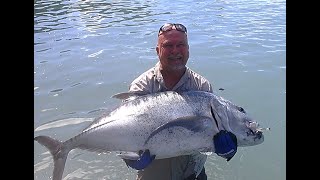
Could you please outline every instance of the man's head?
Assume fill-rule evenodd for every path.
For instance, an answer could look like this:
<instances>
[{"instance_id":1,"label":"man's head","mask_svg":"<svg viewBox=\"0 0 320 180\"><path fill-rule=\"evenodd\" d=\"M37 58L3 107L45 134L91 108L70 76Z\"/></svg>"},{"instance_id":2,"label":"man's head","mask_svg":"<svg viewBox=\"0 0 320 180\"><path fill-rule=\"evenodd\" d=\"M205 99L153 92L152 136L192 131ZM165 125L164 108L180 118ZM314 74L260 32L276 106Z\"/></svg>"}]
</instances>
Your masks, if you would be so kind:
<instances>
[{"instance_id":1,"label":"man's head","mask_svg":"<svg viewBox=\"0 0 320 180\"><path fill-rule=\"evenodd\" d=\"M160 29L158 35L158 41L156 49L161 65L162 69L165 70L184 70L188 60L189 56L189 48L187 36L187 29L182 24L178 24L166 23Z\"/></svg>"}]
</instances>

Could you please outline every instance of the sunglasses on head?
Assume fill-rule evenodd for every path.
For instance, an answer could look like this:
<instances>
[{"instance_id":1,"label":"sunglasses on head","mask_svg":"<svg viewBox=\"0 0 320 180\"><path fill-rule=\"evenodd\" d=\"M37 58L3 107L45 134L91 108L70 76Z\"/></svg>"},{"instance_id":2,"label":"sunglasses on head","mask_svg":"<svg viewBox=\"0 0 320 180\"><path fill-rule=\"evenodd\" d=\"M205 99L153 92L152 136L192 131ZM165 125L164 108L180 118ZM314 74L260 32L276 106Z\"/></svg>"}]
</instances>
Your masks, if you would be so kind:
<instances>
[{"instance_id":1,"label":"sunglasses on head","mask_svg":"<svg viewBox=\"0 0 320 180\"><path fill-rule=\"evenodd\" d=\"M181 24L169 23L168 23L164 24L164 25L160 27L158 34L158 36L163 32L171 31L173 29L177 29L175 30L183 32L187 34L187 30L185 26ZM176 28L173 28L174 27Z\"/></svg>"}]
</instances>

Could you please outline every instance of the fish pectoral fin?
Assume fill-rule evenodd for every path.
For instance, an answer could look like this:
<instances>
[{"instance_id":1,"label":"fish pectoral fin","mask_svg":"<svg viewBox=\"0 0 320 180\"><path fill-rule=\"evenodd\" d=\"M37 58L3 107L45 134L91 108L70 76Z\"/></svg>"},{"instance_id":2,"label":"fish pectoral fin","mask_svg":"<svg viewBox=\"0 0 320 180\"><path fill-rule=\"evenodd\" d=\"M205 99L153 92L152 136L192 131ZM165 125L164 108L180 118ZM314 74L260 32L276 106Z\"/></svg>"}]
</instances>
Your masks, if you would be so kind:
<instances>
[{"instance_id":1,"label":"fish pectoral fin","mask_svg":"<svg viewBox=\"0 0 320 180\"><path fill-rule=\"evenodd\" d=\"M134 99L138 97L139 95L138 93L134 92L122 92L120 93L114 94L114 95L110 97L112 98L116 98L121 100Z\"/></svg>"},{"instance_id":2,"label":"fish pectoral fin","mask_svg":"<svg viewBox=\"0 0 320 180\"><path fill-rule=\"evenodd\" d=\"M138 160L140 158L138 153L132 152L121 152L116 155L123 159L132 160Z\"/></svg>"},{"instance_id":3,"label":"fish pectoral fin","mask_svg":"<svg viewBox=\"0 0 320 180\"><path fill-rule=\"evenodd\" d=\"M154 136L163 130L166 129L174 127L182 127L191 131L195 133L204 131L208 126L210 123L212 126L212 121L209 117L203 116L189 116L185 117L181 117L160 126L152 132L145 142L145 144Z\"/></svg>"}]
</instances>

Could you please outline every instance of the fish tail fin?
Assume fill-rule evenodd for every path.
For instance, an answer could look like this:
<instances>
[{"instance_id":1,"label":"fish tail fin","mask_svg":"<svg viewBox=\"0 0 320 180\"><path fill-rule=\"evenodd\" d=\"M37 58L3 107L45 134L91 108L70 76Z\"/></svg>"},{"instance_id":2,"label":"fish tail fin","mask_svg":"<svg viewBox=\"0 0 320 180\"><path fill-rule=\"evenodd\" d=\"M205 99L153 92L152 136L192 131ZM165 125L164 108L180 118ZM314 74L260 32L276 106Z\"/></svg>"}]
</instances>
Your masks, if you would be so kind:
<instances>
[{"instance_id":1,"label":"fish tail fin","mask_svg":"<svg viewBox=\"0 0 320 180\"><path fill-rule=\"evenodd\" d=\"M65 164L68 154L70 150L64 146L62 142L59 141L54 139L47 136L38 136L33 139L35 140L39 143L44 146L49 150L53 157L54 163L54 167L52 180L61 180L64 170Z\"/></svg>"}]
</instances>

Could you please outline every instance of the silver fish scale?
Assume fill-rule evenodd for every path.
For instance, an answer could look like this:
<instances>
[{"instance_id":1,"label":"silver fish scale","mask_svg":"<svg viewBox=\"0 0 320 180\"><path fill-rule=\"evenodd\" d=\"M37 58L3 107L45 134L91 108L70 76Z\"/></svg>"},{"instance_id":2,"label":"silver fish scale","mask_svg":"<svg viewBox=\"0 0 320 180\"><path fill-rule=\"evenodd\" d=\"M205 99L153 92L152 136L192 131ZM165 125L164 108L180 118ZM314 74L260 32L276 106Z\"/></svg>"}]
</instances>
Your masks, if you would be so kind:
<instances>
[{"instance_id":1,"label":"silver fish scale","mask_svg":"<svg viewBox=\"0 0 320 180\"><path fill-rule=\"evenodd\" d=\"M102 120L100 120L99 124L95 124L86 130L88 132L80 136L83 140L91 142L86 145L91 147L95 144L108 144L107 150L111 151L116 150L137 151L144 146L144 140L148 138L155 129L171 120L179 118L200 115L209 115L205 109L205 106L199 106L200 103L204 103L204 99L195 102L192 97L188 98L172 91L167 93L163 93L153 96L145 96L125 103ZM127 146L128 143L132 144L132 142L136 142L131 146ZM168 142L167 137L161 139ZM80 139L76 140L80 142ZM118 144L115 146L112 144ZM129 126L132 128L127 128ZM160 102L161 106L159 107Z\"/></svg>"},{"instance_id":2,"label":"silver fish scale","mask_svg":"<svg viewBox=\"0 0 320 180\"><path fill-rule=\"evenodd\" d=\"M49 149L54 158L54 167L53 179L58 180L62 177L65 161L70 150L77 148L91 151L102 152L120 152L128 158L137 158L137 151L147 149L159 159L189 154L196 152L214 152L212 139L218 131L218 127L229 130L234 133L237 139L238 146L253 146L262 143L264 139L261 129L245 112L242 108L212 93L200 91L190 91L182 93L170 92L165 92L136 97L125 102L108 115L98 118L87 128L79 134L62 143L47 136L38 136L34 139Z\"/></svg>"}]
</instances>

